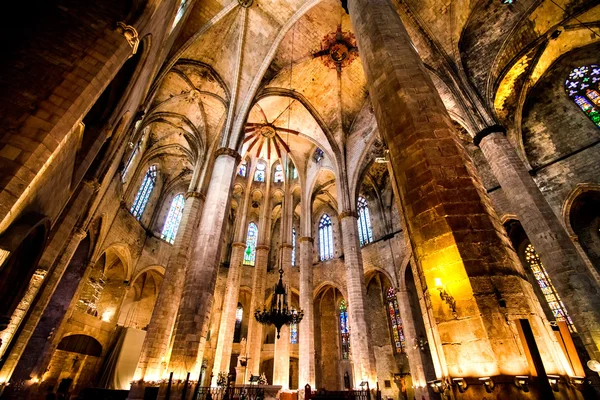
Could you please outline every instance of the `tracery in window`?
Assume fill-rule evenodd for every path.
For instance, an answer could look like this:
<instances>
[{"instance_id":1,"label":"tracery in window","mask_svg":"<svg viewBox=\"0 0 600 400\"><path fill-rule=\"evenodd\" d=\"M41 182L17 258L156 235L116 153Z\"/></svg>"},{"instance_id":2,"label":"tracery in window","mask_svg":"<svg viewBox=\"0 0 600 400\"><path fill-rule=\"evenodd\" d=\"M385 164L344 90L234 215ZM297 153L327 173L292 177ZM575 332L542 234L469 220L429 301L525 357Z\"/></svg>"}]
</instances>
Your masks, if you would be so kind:
<instances>
[{"instance_id":1,"label":"tracery in window","mask_svg":"<svg viewBox=\"0 0 600 400\"><path fill-rule=\"evenodd\" d=\"M525 250L525 258L538 284L541 289L547 303L557 321L565 321L572 332L576 332L572 321L564 305L552 283L539 257L532 244L528 244Z\"/></svg>"},{"instance_id":2,"label":"tracery in window","mask_svg":"<svg viewBox=\"0 0 600 400\"><path fill-rule=\"evenodd\" d=\"M321 219L319 225L319 240L320 260L322 261L329 260L333 258L333 244L332 223L331 218L326 214L324 214Z\"/></svg>"},{"instance_id":3,"label":"tracery in window","mask_svg":"<svg viewBox=\"0 0 600 400\"><path fill-rule=\"evenodd\" d=\"M358 226L360 245L363 246L373 241L372 229L370 215L367 201L363 197L359 197L357 202L358 216Z\"/></svg>"},{"instance_id":4,"label":"tracery in window","mask_svg":"<svg viewBox=\"0 0 600 400\"><path fill-rule=\"evenodd\" d=\"M393 337L394 342L396 350L399 353L403 351L405 344L405 339L403 331L403 324L400 315L396 293L395 288L389 288L387 292L388 316L389 314L392 329Z\"/></svg>"},{"instance_id":5,"label":"tracery in window","mask_svg":"<svg viewBox=\"0 0 600 400\"><path fill-rule=\"evenodd\" d=\"M581 66L572 70L568 78L565 82L565 89L568 95L591 120L598 127L600 127L600 93L600 66L595 64L585 66Z\"/></svg>"},{"instance_id":6,"label":"tracery in window","mask_svg":"<svg viewBox=\"0 0 600 400\"><path fill-rule=\"evenodd\" d=\"M151 165L145 175L141 185L137 193L132 206L130 210L133 216L137 218L138 220L141 219L149 198L154 188L156 183L157 173L157 169L156 165Z\"/></svg>"},{"instance_id":7,"label":"tracery in window","mask_svg":"<svg viewBox=\"0 0 600 400\"><path fill-rule=\"evenodd\" d=\"M185 199L183 194L179 194L173 198L171 204L161 236L162 239L167 241L172 244L174 242L181 220L185 203Z\"/></svg>"},{"instance_id":8,"label":"tracery in window","mask_svg":"<svg viewBox=\"0 0 600 400\"><path fill-rule=\"evenodd\" d=\"M298 342L298 328L297 323L292 323L290 326L290 343L293 344L297 344Z\"/></svg>"},{"instance_id":9,"label":"tracery in window","mask_svg":"<svg viewBox=\"0 0 600 400\"><path fill-rule=\"evenodd\" d=\"M275 168L274 178L274 182L277 183L283 182L284 178L283 169L281 165L282 164L277 164Z\"/></svg>"},{"instance_id":10,"label":"tracery in window","mask_svg":"<svg viewBox=\"0 0 600 400\"><path fill-rule=\"evenodd\" d=\"M249 225L247 234L246 245L246 249L244 255L244 265L248 265L253 266L255 265L258 229L255 223L251 222Z\"/></svg>"},{"instance_id":11,"label":"tracery in window","mask_svg":"<svg viewBox=\"0 0 600 400\"><path fill-rule=\"evenodd\" d=\"M317 148L314 153L313 156L314 161L318 163L319 162L324 158L324 153L322 149L318 148Z\"/></svg>"},{"instance_id":12,"label":"tracery in window","mask_svg":"<svg viewBox=\"0 0 600 400\"><path fill-rule=\"evenodd\" d=\"M246 177L247 173L247 161L243 161L240 165L238 169L238 175L243 176L241 177Z\"/></svg>"},{"instance_id":13,"label":"tracery in window","mask_svg":"<svg viewBox=\"0 0 600 400\"><path fill-rule=\"evenodd\" d=\"M292 266L296 265L296 232L295 228L292 228L292 245L291 260L291 264Z\"/></svg>"},{"instance_id":14,"label":"tracery in window","mask_svg":"<svg viewBox=\"0 0 600 400\"><path fill-rule=\"evenodd\" d=\"M241 339L241 331L243 316L243 308L242 306L239 302L236 311L235 329L234 332L234 341L235 343L239 343Z\"/></svg>"},{"instance_id":15,"label":"tracery in window","mask_svg":"<svg viewBox=\"0 0 600 400\"><path fill-rule=\"evenodd\" d=\"M346 305L345 300L341 300L339 308L340 328L342 359L349 359L350 351L350 331L348 323L348 314Z\"/></svg>"},{"instance_id":16,"label":"tracery in window","mask_svg":"<svg viewBox=\"0 0 600 400\"><path fill-rule=\"evenodd\" d=\"M259 182L264 182L265 180L265 172L266 166L263 162L259 162L256 167L256 170L254 176L254 181Z\"/></svg>"}]
</instances>

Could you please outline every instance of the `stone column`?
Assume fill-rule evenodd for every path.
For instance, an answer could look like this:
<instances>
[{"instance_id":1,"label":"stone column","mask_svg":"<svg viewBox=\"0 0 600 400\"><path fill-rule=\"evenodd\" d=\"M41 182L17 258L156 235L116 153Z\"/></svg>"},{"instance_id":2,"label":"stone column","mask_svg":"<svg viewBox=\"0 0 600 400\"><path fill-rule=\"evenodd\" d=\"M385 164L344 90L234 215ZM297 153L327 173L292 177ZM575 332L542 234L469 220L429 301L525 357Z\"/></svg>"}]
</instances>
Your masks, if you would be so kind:
<instances>
[{"instance_id":1,"label":"stone column","mask_svg":"<svg viewBox=\"0 0 600 400\"><path fill-rule=\"evenodd\" d=\"M290 327L284 325L281 329L280 334L280 338L275 338L274 353L273 385L282 385L282 390L289 390L290 350ZM291 271L291 260L292 244L285 243L281 245L282 267L284 271L284 282L287 286L288 292L288 303L291 308L291 296L289 282L289 275ZM282 229L290 226L281 222ZM282 231L282 237L287 238L286 231Z\"/></svg>"},{"instance_id":2,"label":"stone column","mask_svg":"<svg viewBox=\"0 0 600 400\"><path fill-rule=\"evenodd\" d=\"M199 192L192 191L187 193L182 217L179 230L165 271L165 275L153 311L146 335L136 373L135 380L157 381L164 377L166 364L165 360L183 290L186 267L190 258L191 246L194 240L199 218L204 204L205 196Z\"/></svg>"},{"instance_id":3,"label":"stone column","mask_svg":"<svg viewBox=\"0 0 600 400\"><path fill-rule=\"evenodd\" d=\"M307 383L315 388L315 358L314 335L313 268L313 251L314 241L312 237L299 237L299 254L300 268L299 275L300 307L304 312L304 317L299 326L299 389L303 388Z\"/></svg>"},{"instance_id":4,"label":"stone column","mask_svg":"<svg viewBox=\"0 0 600 400\"><path fill-rule=\"evenodd\" d=\"M222 235L227 214L230 208L230 195L233 179L240 156L233 150L226 148L221 148L216 152L212 175L208 186L206 201L193 246L192 255L185 274L182 298L179 306L171 356L168 371L173 371L175 379L185 379L187 372L191 372L191 376L197 376L200 371L202 359L210 318L222 242Z\"/></svg>"},{"instance_id":5,"label":"stone column","mask_svg":"<svg viewBox=\"0 0 600 400\"><path fill-rule=\"evenodd\" d=\"M213 366L213 378L212 385L216 386L219 372L229 373L231 356L235 331L236 314L238 302L242 264L244 259L245 243L237 242L232 244L232 250L229 270L228 272L220 322Z\"/></svg>"},{"instance_id":6,"label":"stone column","mask_svg":"<svg viewBox=\"0 0 600 400\"><path fill-rule=\"evenodd\" d=\"M548 373L559 373L562 369L558 364L547 321L497 216L463 149L457 142L457 134L433 83L390 0L348 0L350 15L355 31L379 131L389 148L392 171L401 196L400 200L413 250L423 279L422 284L431 300L431 313L436 322L446 360L445 375L458 377L463 376L530 375L530 366L522 353L514 319L529 319ZM482 398L485 394L472 387L468 398ZM441 293L450 295L443 300ZM356 306L350 301L350 310Z\"/></svg>"},{"instance_id":7,"label":"stone column","mask_svg":"<svg viewBox=\"0 0 600 400\"><path fill-rule=\"evenodd\" d=\"M529 239L535 248L577 329L584 344L591 357L600 360L600 298L597 285L564 228L506 137L504 129L498 125L483 130L474 138L474 143L480 147L511 204Z\"/></svg>"},{"instance_id":8,"label":"stone column","mask_svg":"<svg viewBox=\"0 0 600 400\"><path fill-rule=\"evenodd\" d=\"M263 332L262 325L255 320L254 313L257 308L263 310L265 298L265 286L268 262L268 258L270 247L263 245L258 245L256 251L256 258L252 291L252 303L250 313L248 329L248 363L247 374L249 379L250 374L258 375L260 369L262 342L262 336Z\"/></svg>"},{"instance_id":9,"label":"stone column","mask_svg":"<svg viewBox=\"0 0 600 400\"><path fill-rule=\"evenodd\" d=\"M357 213L350 211L340 213L339 217L341 224L348 297L348 307L349 319L352 360L354 368L354 387L358 387L361 381L368 380L371 384L375 384L376 378L375 358L366 313L366 290L364 278L364 269L358 236Z\"/></svg>"}]
</instances>

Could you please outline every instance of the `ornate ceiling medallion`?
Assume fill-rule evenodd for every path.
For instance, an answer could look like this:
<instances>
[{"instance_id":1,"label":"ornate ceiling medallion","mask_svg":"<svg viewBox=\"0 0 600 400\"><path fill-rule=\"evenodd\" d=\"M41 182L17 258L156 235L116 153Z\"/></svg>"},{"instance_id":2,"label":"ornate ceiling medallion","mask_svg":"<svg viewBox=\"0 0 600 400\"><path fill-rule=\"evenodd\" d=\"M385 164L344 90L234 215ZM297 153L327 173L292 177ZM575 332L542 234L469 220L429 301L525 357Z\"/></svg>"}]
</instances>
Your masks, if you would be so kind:
<instances>
[{"instance_id":1,"label":"ornate ceiling medallion","mask_svg":"<svg viewBox=\"0 0 600 400\"><path fill-rule=\"evenodd\" d=\"M253 4L253 0L238 0L238 2L241 7L248 8Z\"/></svg>"},{"instance_id":2,"label":"ornate ceiling medallion","mask_svg":"<svg viewBox=\"0 0 600 400\"><path fill-rule=\"evenodd\" d=\"M355 60L358 55L358 50L355 37L351 32L343 32L341 29L341 25L338 25L337 31L327 34L322 41L321 50L313 54L314 59L320 57L323 62L328 68L335 69L339 72L341 72L342 68L350 65Z\"/></svg>"}]
</instances>

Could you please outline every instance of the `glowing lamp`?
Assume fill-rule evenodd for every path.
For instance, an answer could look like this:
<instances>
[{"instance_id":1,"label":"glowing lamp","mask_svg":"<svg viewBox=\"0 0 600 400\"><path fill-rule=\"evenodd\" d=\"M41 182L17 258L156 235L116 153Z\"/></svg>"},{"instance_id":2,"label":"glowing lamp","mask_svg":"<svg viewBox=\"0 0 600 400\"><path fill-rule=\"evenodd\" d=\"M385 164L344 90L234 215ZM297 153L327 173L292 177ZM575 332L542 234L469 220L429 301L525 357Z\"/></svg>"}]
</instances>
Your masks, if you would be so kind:
<instances>
[{"instance_id":1,"label":"glowing lamp","mask_svg":"<svg viewBox=\"0 0 600 400\"><path fill-rule=\"evenodd\" d=\"M599 362L596 360L589 360L587 363L588 368L595 372L600 372L600 362Z\"/></svg>"},{"instance_id":2,"label":"glowing lamp","mask_svg":"<svg viewBox=\"0 0 600 400\"><path fill-rule=\"evenodd\" d=\"M514 380L515 385L524 392L529 392L529 386L528 388L529 380L529 376L516 376Z\"/></svg>"},{"instance_id":3,"label":"glowing lamp","mask_svg":"<svg viewBox=\"0 0 600 400\"><path fill-rule=\"evenodd\" d=\"M466 391L467 387L467 383L464 378L453 378L452 380L456 385L460 393L464 393Z\"/></svg>"},{"instance_id":4,"label":"glowing lamp","mask_svg":"<svg viewBox=\"0 0 600 400\"><path fill-rule=\"evenodd\" d=\"M482 377L478 379L480 380L483 384L487 393L491 393L493 390L495 386L493 381L492 381L491 377Z\"/></svg>"},{"instance_id":5,"label":"glowing lamp","mask_svg":"<svg viewBox=\"0 0 600 400\"><path fill-rule=\"evenodd\" d=\"M556 375L547 375L548 379L549 382L551 387L554 392L558 392L559 390L558 384L559 382L560 376Z\"/></svg>"},{"instance_id":6,"label":"glowing lamp","mask_svg":"<svg viewBox=\"0 0 600 400\"><path fill-rule=\"evenodd\" d=\"M443 288L443 286L441 278L435 278L435 284L436 288Z\"/></svg>"}]
</instances>

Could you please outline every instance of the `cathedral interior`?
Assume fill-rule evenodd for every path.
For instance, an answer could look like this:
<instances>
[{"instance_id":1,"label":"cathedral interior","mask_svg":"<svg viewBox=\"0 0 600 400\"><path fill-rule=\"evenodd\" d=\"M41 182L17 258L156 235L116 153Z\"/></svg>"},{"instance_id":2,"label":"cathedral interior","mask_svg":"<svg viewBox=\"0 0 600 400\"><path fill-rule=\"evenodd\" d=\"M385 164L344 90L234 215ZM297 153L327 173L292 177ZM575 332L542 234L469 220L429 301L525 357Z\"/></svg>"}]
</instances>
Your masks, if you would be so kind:
<instances>
[{"instance_id":1,"label":"cathedral interior","mask_svg":"<svg viewBox=\"0 0 600 400\"><path fill-rule=\"evenodd\" d=\"M336 400L525 399L600 399L600 1L588 0L35 0L15 3L0 17L3 49L0 74L0 399L166 399L197 400L328 399Z\"/></svg>"}]
</instances>

